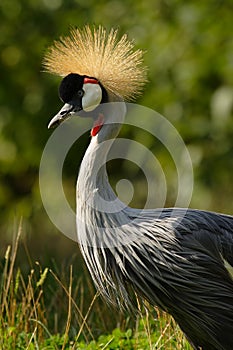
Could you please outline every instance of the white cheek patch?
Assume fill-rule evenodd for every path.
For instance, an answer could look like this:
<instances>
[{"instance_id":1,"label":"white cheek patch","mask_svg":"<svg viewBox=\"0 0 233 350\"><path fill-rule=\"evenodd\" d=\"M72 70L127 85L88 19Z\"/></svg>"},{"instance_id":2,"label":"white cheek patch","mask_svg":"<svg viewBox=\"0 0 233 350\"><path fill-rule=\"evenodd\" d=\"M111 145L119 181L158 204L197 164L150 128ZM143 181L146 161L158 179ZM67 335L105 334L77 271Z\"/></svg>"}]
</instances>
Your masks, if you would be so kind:
<instances>
[{"instance_id":1,"label":"white cheek patch","mask_svg":"<svg viewBox=\"0 0 233 350\"><path fill-rule=\"evenodd\" d=\"M82 106L84 111L88 112L94 110L100 103L102 99L102 90L99 84L97 84L87 83L83 85L84 94L82 100Z\"/></svg>"}]
</instances>

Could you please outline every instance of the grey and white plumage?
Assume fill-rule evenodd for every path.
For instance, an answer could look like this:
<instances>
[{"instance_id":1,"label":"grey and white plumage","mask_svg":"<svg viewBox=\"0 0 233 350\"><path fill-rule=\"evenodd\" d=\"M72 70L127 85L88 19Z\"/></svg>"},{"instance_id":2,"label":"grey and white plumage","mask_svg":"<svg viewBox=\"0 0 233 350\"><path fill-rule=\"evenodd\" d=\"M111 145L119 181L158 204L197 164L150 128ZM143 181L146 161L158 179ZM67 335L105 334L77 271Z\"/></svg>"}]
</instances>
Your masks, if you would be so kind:
<instances>
[{"instance_id":1,"label":"grey and white plumage","mask_svg":"<svg viewBox=\"0 0 233 350\"><path fill-rule=\"evenodd\" d=\"M88 268L95 284L103 296L116 305L134 308L134 291L152 305L156 305L173 316L183 330L194 349L213 350L233 350L233 279L225 265L233 266L233 216L198 210L177 208L148 210L133 209L126 206L116 196L109 183L105 165L105 160L110 147L120 128L125 114L124 102L110 104L109 113L104 109L104 119L92 135L91 141L81 164L77 184L77 231L81 250ZM93 94L89 93L92 89L89 78L85 77L95 78L94 84L99 84L103 94L101 102L120 101L123 90L128 88L124 84L115 92L114 87L128 74L126 70L123 75L114 67L115 81L105 83L107 71L101 81L101 70L97 73L74 70L70 66L65 72L61 71L61 75L67 75L66 81L70 82L69 73L78 75L76 82L86 95L86 100L91 104ZM74 93L67 94L67 83L63 83L60 94L66 104L66 108L51 120L50 127L65 119L68 115L75 114L82 108L82 96ZM74 60L73 44L78 46L79 42L74 42L69 38L52 49L46 59L47 69L59 74L59 67L54 69L54 63L59 56L67 57L70 49ZM134 91L126 92L124 99L140 89L142 84L136 82L143 78L144 70L140 73L141 53L130 67L130 71L138 69L134 83ZM103 28L95 33L95 45L92 37L93 51L100 44ZM78 31L77 39L88 44L87 36ZM108 49L110 45L105 33L103 41ZM111 47L113 59L116 43ZM101 115L96 108L88 108ZM89 36L91 36L90 29L85 29ZM114 65L114 58L110 63Z\"/></svg>"},{"instance_id":2,"label":"grey and white plumage","mask_svg":"<svg viewBox=\"0 0 233 350\"><path fill-rule=\"evenodd\" d=\"M97 137L93 138L81 165L77 186L77 225L82 253L96 286L108 300L120 306L122 302L131 307L134 290L153 305L157 305L172 315L195 348L209 349L232 349L233 343L233 281L224 264L224 259L233 267L233 217L204 211L177 208L139 211L120 204L109 184L106 169L102 166L95 183L92 176L97 162L109 148L110 144L99 146ZM95 200L95 194L104 199L115 203L120 208L113 213L106 213L98 210L98 204ZM105 246L100 246L103 241ZM99 137L101 139L101 130Z\"/></svg>"}]
</instances>

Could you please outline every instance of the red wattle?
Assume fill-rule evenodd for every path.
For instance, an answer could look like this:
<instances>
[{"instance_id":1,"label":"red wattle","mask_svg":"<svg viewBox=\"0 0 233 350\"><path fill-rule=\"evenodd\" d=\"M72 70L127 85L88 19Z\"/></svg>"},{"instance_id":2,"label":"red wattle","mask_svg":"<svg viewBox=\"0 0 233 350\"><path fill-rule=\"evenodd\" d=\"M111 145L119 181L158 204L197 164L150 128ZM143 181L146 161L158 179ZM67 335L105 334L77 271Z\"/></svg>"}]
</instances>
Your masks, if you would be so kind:
<instances>
[{"instance_id":1,"label":"red wattle","mask_svg":"<svg viewBox=\"0 0 233 350\"><path fill-rule=\"evenodd\" d=\"M98 118L95 122L94 120L94 123L93 127L91 131L91 136L96 136L102 127L104 123L104 116L103 114L99 114Z\"/></svg>"}]
</instances>

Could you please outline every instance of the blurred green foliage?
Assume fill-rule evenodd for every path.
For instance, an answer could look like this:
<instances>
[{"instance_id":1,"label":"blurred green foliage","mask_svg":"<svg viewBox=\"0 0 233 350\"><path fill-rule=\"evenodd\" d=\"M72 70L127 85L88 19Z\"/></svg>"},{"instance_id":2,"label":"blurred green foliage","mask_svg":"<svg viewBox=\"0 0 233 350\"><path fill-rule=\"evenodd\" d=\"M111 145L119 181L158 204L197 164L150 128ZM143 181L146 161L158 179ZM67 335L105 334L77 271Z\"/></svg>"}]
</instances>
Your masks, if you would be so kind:
<instances>
[{"instance_id":1,"label":"blurred green foliage","mask_svg":"<svg viewBox=\"0 0 233 350\"><path fill-rule=\"evenodd\" d=\"M232 182L233 160L233 35L233 0L184 1L180 0L137 1L129 0L120 1L92 0L0 0L0 59L1 69L0 92L0 232L3 241L12 230L14 219L22 215L26 220L27 232L31 233L32 251L50 255L61 254L67 244L58 237L56 249L53 240L48 234L54 232L59 235L43 209L38 184L38 170L43 149L51 133L47 128L48 120L62 107L56 93L60 79L44 73L41 64L45 50L54 40L68 33L71 26L81 27L87 23L101 24L107 28L118 27L121 34L128 33L129 37L135 40L136 46L145 50L145 63L149 68L148 72L149 80L143 95L137 102L153 109L164 115L178 129L190 152L194 164L195 183L191 207L233 213L233 187ZM75 193L74 189L77 169L90 136L86 135L75 151L76 157L69 157L68 165L64 172L64 181L66 189L74 200ZM169 167L169 159L166 152L159 149L156 154L156 142L152 143L149 134L145 141L163 165L168 184L173 188L174 184L174 169ZM135 205L140 205L144 195L140 190L141 184L135 194ZM117 165L111 165L115 178L121 177L123 170ZM137 139L138 130L126 130L124 136ZM172 205L172 198L167 204Z\"/></svg>"}]
</instances>

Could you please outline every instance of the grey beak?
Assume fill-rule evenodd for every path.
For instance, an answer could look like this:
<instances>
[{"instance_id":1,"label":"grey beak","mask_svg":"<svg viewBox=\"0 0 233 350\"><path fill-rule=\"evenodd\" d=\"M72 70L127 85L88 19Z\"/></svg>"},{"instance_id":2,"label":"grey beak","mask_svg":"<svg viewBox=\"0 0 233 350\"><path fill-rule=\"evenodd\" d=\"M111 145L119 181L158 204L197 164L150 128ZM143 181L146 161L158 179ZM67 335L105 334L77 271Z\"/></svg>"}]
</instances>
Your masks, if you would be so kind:
<instances>
[{"instance_id":1,"label":"grey beak","mask_svg":"<svg viewBox=\"0 0 233 350\"><path fill-rule=\"evenodd\" d=\"M61 109L51 120L48 125L48 128L53 128L60 124L63 121L72 114L72 110L73 112L75 108L75 106L69 103L66 103Z\"/></svg>"}]
</instances>

